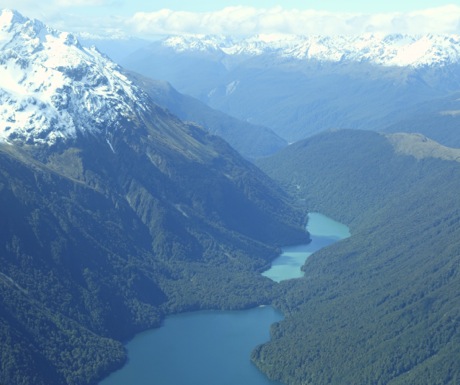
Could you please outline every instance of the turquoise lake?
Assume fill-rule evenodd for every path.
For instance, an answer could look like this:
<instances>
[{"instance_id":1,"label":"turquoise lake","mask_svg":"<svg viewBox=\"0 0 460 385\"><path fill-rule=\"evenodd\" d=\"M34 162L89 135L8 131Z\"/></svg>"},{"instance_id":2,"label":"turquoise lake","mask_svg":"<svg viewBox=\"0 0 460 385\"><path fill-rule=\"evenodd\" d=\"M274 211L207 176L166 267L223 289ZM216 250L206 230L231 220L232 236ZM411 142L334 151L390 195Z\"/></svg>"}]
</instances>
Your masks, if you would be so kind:
<instances>
[{"instance_id":1,"label":"turquoise lake","mask_svg":"<svg viewBox=\"0 0 460 385\"><path fill-rule=\"evenodd\" d=\"M122 369L112 374L98 385L281 385L268 379L250 361L250 353L256 346L269 340L270 325L283 319L282 315L270 306L241 311L210 311L186 313L168 317L160 328L147 331L138 335L126 345L129 361ZM272 267L262 274L276 281L300 277L304 274L300 270L307 257L317 250L350 235L348 227L318 213L310 213L307 227L313 241L309 244L283 248L282 255L273 262Z\"/></svg>"},{"instance_id":2,"label":"turquoise lake","mask_svg":"<svg viewBox=\"0 0 460 385\"><path fill-rule=\"evenodd\" d=\"M311 236L311 242L307 244L285 247L282 254L272 262L271 268L262 274L277 282L288 279L299 278L305 274L300 270L307 258L316 251L340 240L350 236L349 228L347 226L319 213L309 213L307 228Z\"/></svg>"},{"instance_id":3,"label":"turquoise lake","mask_svg":"<svg viewBox=\"0 0 460 385\"><path fill-rule=\"evenodd\" d=\"M254 347L269 340L269 328L272 323L279 321L284 317L271 307L260 307L246 311L211 311L187 313L168 317L161 328L152 330L139 334L126 345L130 359L127 365L104 380L99 385L245 385L274 385L279 383L270 381L250 362L250 354Z\"/></svg>"}]
</instances>

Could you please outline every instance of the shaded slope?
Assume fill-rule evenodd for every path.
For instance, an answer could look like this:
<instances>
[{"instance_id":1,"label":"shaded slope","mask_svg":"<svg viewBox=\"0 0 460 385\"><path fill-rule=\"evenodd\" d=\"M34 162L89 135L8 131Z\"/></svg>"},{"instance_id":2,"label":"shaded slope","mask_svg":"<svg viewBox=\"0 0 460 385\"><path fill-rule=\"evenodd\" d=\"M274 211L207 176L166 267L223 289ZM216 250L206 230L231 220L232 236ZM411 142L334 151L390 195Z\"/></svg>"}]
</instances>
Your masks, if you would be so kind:
<instances>
[{"instance_id":1,"label":"shaded slope","mask_svg":"<svg viewBox=\"0 0 460 385\"><path fill-rule=\"evenodd\" d=\"M212 133L218 135L224 139L244 156L250 159L271 155L287 145L287 143L268 128L248 123L237 119L217 110L212 109L202 102L192 97L180 93L176 90L168 83L164 81L153 80L131 72L130 78L135 80L140 87L147 92L154 102L161 106L166 108L181 119L187 121L192 121L202 126Z\"/></svg>"}]
</instances>

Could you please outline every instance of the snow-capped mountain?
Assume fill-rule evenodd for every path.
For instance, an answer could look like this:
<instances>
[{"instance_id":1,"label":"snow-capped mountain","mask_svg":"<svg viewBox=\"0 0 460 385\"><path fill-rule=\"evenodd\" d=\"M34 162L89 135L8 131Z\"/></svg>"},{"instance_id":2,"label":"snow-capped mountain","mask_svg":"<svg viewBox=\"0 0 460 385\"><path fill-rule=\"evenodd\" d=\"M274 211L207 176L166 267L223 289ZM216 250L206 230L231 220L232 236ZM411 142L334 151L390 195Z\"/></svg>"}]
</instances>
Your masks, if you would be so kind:
<instances>
[{"instance_id":1,"label":"snow-capped mountain","mask_svg":"<svg viewBox=\"0 0 460 385\"><path fill-rule=\"evenodd\" d=\"M282 58L290 58L302 60L309 59L334 62L348 61L355 62L367 62L387 66L406 66L417 67L429 65L444 65L458 62L460 58L460 35L427 35L421 36L368 34L360 36L313 36L279 35L273 34L271 35L259 35L243 39L218 36L194 35L167 37L162 44L179 52L192 51L219 51L230 56L242 55L257 56L265 54L272 54Z\"/></svg>"},{"instance_id":2,"label":"snow-capped mountain","mask_svg":"<svg viewBox=\"0 0 460 385\"><path fill-rule=\"evenodd\" d=\"M1 10L0 15L0 140L5 141L20 139L29 143L44 143L53 144L59 139L76 137L77 133L108 133L115 130L120 121L134 119L140 108L144 108L146 96L128 80L119 67L95 49L82 47L72 34L51 29L39 21L29 19L12 10Z\"/></svg>"},{"instance_id":3,"label":"snow-capped mountain","mask_svg":"<svg viewBox=\"0 0 460 385\"><path fill-rule=\"evenodd\" d=\"M430 35L420 36L367 34L360 36L311 37L288 35L261 35L243 39L215 36L175 36L156 42L134 53L122 63L126 67L147 76L165 79L181 92L198 98L212 107L243 120L268 127L288 142L292 142L331 128L352 128L375 129L393 123L395 116L418 104L436 98L441 98L460 89L460 35Z\"/></svg>"}]
</instances>

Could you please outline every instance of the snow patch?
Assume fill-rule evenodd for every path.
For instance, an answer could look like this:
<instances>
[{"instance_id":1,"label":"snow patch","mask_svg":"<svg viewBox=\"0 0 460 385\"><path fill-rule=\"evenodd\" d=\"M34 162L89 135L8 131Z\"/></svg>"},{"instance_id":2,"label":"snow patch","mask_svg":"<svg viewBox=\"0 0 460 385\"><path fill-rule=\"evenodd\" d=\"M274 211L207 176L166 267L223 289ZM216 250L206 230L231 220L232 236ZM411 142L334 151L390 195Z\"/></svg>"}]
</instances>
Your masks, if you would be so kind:
<instances>
[{"instance_id":1,"label":"snow patch","mask_svg":"<svg viewBox=\"0 0 460 385\"><path fill-rule=\"evenodd\" d=\"M115 154L115 151L109 139L107 138L106 137L106 142L107 142L112 152Z\"/></svg>"},{"instance_id":2,"label":"snow patch","mask_svg":"<svg viewBox=\"0 0 460 385\"><path fill-rule=\"evenodd\" d=\"M228 96L232 94L237 88L240 82L238 81L234 81L230 83L226 86L226 95Z\"/></svg>"}]
</instances>

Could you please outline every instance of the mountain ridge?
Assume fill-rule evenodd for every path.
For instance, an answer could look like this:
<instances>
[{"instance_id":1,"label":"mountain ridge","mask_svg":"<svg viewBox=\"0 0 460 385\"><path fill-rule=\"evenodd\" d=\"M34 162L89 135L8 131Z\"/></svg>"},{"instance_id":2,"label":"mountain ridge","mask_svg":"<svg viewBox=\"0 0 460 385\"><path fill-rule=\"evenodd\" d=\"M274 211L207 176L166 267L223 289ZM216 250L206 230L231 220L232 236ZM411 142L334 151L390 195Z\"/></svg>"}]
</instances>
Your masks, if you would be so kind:
<instances>
[{"instance_id":1,"label":"mountain ridge","mask_svg":"<svg viewBox=\"0 0 460 385\"><path fill-rule=\"evenodd\" d=\"M396 133L384 135L394 147L396 152L401 154L410 155L417 159L432 158L437 158L439 159L460 162L460 149L444 146L432 140L421 134L413 133Z\"/></svg>"},{"instance_id":2,"label":"mountain ridge","mask_svg":"<svg viewBox=\"0 0 460 385\"><path fill-rule=\"evenodd\" d=\"M366 62L386 66L401 66L420 67L432 65L445 65L455 63L460 60L460 51L458 47L460 40L460 35L433 35L373 34L369 33L357 36L324 36L320 35L310 36L279 34L265 34L242 38L214 35L180 35L168 37L162 40L161 44L178 52L196 51L207 52L216 54L221 53L230 57L243 56L257 56L265 54L270 54L282 59L315 60L327 62Z\"/></svg>"}]
</instances>

